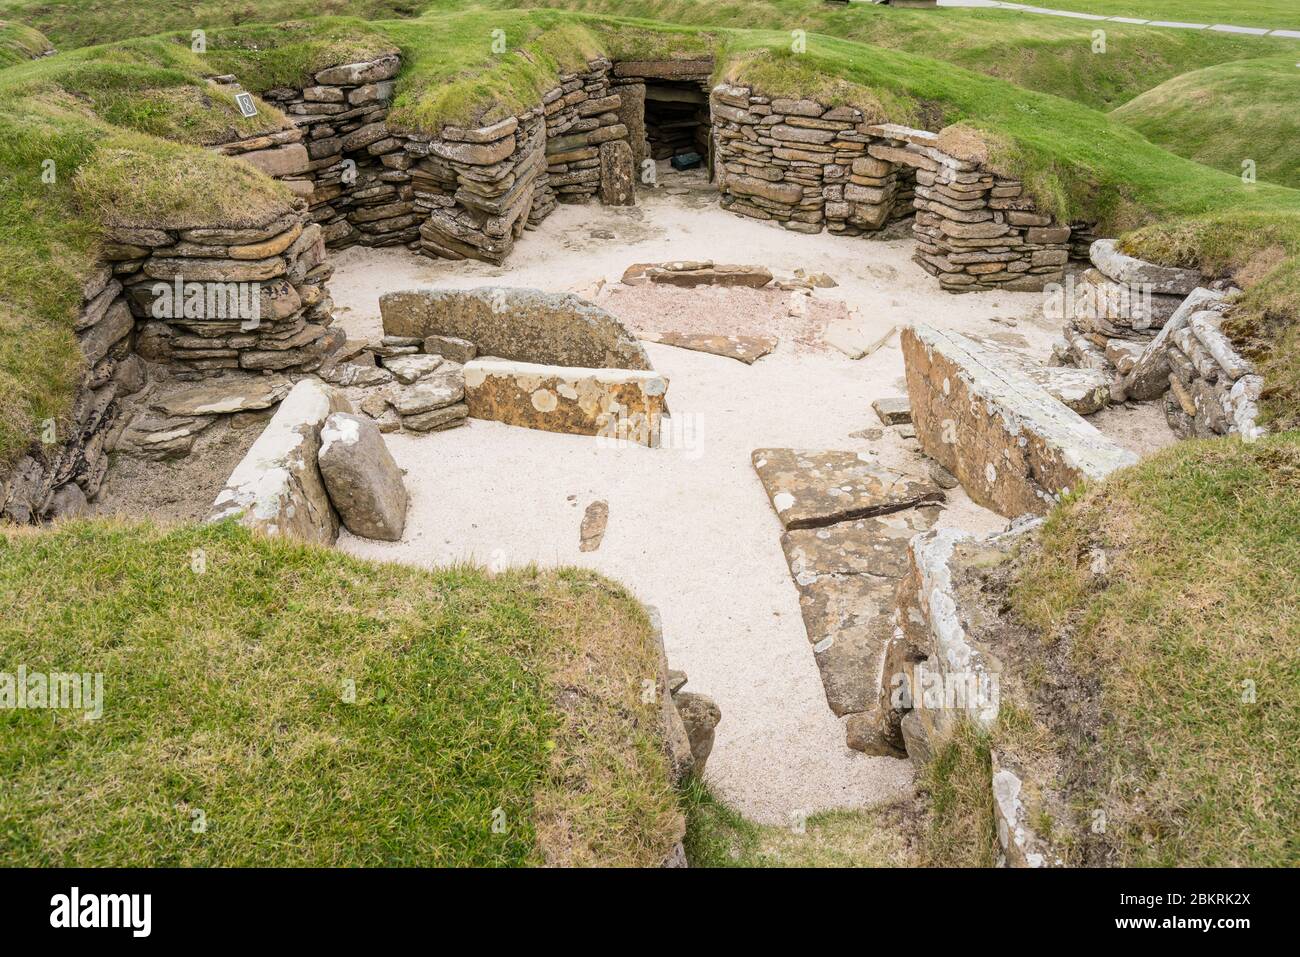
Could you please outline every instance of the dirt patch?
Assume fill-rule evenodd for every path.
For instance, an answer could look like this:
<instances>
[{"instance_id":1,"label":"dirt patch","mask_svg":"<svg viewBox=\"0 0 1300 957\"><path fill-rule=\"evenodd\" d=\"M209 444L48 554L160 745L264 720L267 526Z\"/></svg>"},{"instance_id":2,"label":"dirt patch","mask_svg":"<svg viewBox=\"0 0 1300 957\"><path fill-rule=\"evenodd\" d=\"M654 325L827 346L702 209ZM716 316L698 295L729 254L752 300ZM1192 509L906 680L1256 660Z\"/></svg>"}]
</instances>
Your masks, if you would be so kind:
<instances>
[{"instance_id":1,"label":"dirt patch","mask_svg":"<svg viewBox=\"0 0 1300 957\"><path fill-rule=\"evenodd\" d=\"M602 288L594 301L618 318L639 338L653 338L669 332L693 334L718 334L774 337L800 350L827 351L833 348L822 341L823 332L829 323L850 318L849 308L842 301L784 291L774 287L758 289L709 287L693 289L682 289L665 286L629 286L614 284Z\"/></svg>"},{"instance_id":2,"label":"dirt patch","mask_svg":"<svg viewBox=\"0 0 1300 957\"><path fill-rule=\"evenodd\" d=\"M272 413L268 410L263 413L243 413L238 416L223 416L197 437L189 454L177 460L159 462L115 454L100 493L92 507L92 514L100 516L110 515L168 523L199 521L205 518L228 477L264 428Z\"/></svg>"}]
</instances>

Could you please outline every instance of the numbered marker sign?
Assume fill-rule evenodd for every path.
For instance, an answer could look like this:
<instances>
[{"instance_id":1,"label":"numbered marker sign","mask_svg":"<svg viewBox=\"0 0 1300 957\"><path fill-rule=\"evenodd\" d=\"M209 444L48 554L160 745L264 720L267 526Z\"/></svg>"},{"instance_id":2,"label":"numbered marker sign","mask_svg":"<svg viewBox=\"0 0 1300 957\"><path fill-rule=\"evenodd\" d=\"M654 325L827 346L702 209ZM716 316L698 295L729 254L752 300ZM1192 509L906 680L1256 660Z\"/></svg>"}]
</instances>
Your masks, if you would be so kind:
<instances>
[{"instance_id":1,"label":"numbered marker sign","mask_svg":"<svg viewBox=\"0 0 1300 957\"><path fill-rule=\"evenodd\" d=\"M251 94L246 92L237 93L235 98L241 112L244 117L252 117L257 115L257 108L255 103Z\"/></svg>"}]
</instances>

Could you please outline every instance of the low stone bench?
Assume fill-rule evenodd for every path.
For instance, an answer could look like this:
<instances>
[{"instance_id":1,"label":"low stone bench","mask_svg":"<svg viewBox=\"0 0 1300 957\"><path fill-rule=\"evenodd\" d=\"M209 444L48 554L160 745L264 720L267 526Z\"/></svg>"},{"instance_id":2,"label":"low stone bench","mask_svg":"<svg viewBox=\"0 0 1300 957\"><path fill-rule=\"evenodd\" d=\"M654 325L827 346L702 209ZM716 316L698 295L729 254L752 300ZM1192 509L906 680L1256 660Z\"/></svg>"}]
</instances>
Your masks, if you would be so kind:
<instances>
[{"instance_id":1,"label":"low stone bench","mask_svg":"<svg viewBox=\"0 0 1300 957\"><path fill-rule=\"evenodd\" d=\"M992 350L963 336L918 324L905 329L900 336L915 430L924 451L958 477L973 500L1007 517L1046 512L1063 495L1085 480L1096 481L1138 460L1133 454L1117 446L1024 373L1007 366Z\"/></svg>"},{"instance_id":2,"label":"low stone bench","mask_svg":"<svg viewBox=\"0 0 1300 957\"><path fill-rule=\"evenodd\" d=\"M661 418L664 414L667 379L651 371L541 365L487 358L474 360L464 365L465 395L471 417L546 431L597 436L634 442L652 447L657 445Z\"/></svg>"}]
</instances>

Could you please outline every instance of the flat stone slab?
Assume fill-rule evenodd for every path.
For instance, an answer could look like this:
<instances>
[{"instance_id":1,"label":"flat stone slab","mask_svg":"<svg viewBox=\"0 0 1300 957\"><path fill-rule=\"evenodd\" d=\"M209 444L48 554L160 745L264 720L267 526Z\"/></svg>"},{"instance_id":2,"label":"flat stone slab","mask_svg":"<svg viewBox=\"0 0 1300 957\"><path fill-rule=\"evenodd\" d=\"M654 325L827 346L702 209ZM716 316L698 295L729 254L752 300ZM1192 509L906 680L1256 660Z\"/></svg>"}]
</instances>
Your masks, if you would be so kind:
<instances>
[{"instance_id":1,"label":"flat stone slab","mask_svg":"<svg viewBox=\"0 0 1300 957\"><path fill-rule=\"evenodd\" d=\"M675 332L667 332L659 335L652 341L671 346L731 358L749 365L772 352L779 341L772 337L712 335L708 334L690 334Z\"/></svg>"},{"instance_id":2,"label":"flat stone slab","mask_svg":"<svg viewBox=\"0 0 1300 957\"><path fill-rule=\"evenodd\" d=\"M923 451L954 474L974 501L1007 517L1046 512L1062 495L1085 481L1099 481L1118 469L1136 462L1138 457L1116 445L1024 373L1007 364L997 352L962 335L918 324L904 329L901 340L914 425Z\"/></svg>"},{"instance_id":3,"label":"flat stone slab","mask_svg":"<svg viewBox=\"0 0 1300 957\"><path fill-rule=\"evenodd\" d=\"M841 523L827 528L793 530L782 536L782 545L800 597L801 612L823 682L828 704L837 717L867 711L876 706L886 645L894 630L895 593L898 582L908 570L908 543L913 536L931 527L940 509L925 507Z\"/></svg>"},{"instance_id":4,"label":"flat stone slab","mask_svg":"<svg viewBox=\"0 0 1300 957\"><path fill-rule=\"evenodd\" d=\"M569 293L546 293L535 289L504 287L485 287L468 290L412 290L387 293L380 297L380 308L385 334L426 339L435 335L473 342L479 355L530 363L593 368L648 370L652 368L641 344L616 318L600 308Z\"/></svg>"},{"instance_id":5,"label":"flat stone slab","mask_svg":"<svg viewBox=\"0 0 1300 957\"><path fill-rule=\"evenodd\" d=\"M152 402L152 407L172 416L206 416L265 409L281 401L289 394L292 384L289 380L279 376L249 377L228 380L215 380L173 392Z\"/></svg>"},{"instance_id":6,"label":"flat stone slab","mask_svg":"<svg viewBox=\"0 0 1300 957\"><path fill-rule=\"evenodd\" d=\"M807 451L768 448L755 450L750 458L784 529L813 528L945 500L945 493L930 478L884 468L862 454L846 451Z\"/></svg>"},{"instance_id":7,"label":"flat stone slab","mask_svg":"<svg viewBox=\"0 0 1300 957\"><path fill-rule=\"evenodd\" d=\"M1170 295L1188 295L1204 282L1197 270L1165 266L1141 260L1121 252L1116 241L1112 239L1098 239L1090 246L1089 255L1094 266L1105 276L1114 282L1132 285L1149 286L1152 293Z\"/></svg>"},{"instance_id":8,"label":"flat stone slab","mask_svg":"<svg viewBox=\"0 0 1300 957\"><path fill-rule=\"evenodd\" d=\"M1024 354L1000 348L984 339L971 336L967 338L987 348L1004 364L1019 371L1042 387L1050 395L1080 415L1091 415L1110 403L1113 378L1107 372L1095 368L1045 365Z\"/></svg>"},{"instance_id":9,"label":"flat stone slab","mask_svg":"<svg viewBox=\"0 0 1300 957\"><path fill-rule=\"evenodd\" d=\"M668 380L651 371L551 366L477 358L464 366L464 390L470 416L545 431L589 435L652 446L658 445L660 423L664 410Z\"/></svg>"},{"instance_id":10,"label":"flat stone slab","mask_svg":"<svg viewBox=\"0 0 1300 957\"><path fill-rule=\"evenodd\" d=\"M661 263L637 263L627 268L620 281L628 285L642 285L647 283L664 284L687 288L709 285L732 287L762 288L772 282L774 277L770 270L762 266L726 264L716 264L711 261L674 261Z\"/></svg>"},{"instance_id":11,"label":"flat stone slab","mask_svg":"<svg viewBox=\"0 0 1300 957\"><path fill-rule=\"evenodd\" d=\"M905 396L900 397L885 397L872 401L872 407L883 425L890 426L911 423L911 408L909 399Z\"/></svg>"}]
</instances>

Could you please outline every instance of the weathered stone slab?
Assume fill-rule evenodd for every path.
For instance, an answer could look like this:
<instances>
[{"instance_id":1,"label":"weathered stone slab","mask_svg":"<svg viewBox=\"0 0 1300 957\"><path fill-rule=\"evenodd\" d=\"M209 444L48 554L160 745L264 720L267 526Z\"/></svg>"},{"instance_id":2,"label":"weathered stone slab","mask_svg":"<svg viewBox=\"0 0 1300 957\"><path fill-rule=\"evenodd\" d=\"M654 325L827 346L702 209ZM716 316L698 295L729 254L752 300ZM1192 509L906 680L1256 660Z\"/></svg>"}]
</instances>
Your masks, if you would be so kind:
<instances>
[{"instance_id":1,"label":"weathered stone slab","mask_svg":"<svg viewBox=\"0 0 1300 957\"><path fill-rule=\"evenodd\" d=\"M1116 241L1112 239L1098 239L1090 246L1089 254L1093 265L1108 278L1115 282L1133 285L1150 285L1152 293L1187 295L1202 284L1202 277L1196 270L1165 266L1144 261L1120 252Z\"/></svg>"},{"instance_id":2,"label":"weathered stone slab","mask_svg":"<svg viewBox=\"0 0 1300 957\"><path fill-rule=\"evenodd\" d=\"M628 206L635 205L635 179L636 171L633 164L633 152L628 143L621 139L600 144L599 150L600 176L600 200L602 204L613 206Z\"/></svg>"},{"instance_id":3,"label":"weathered stone slab","mask_svg":"<svg viewBox=\"0 0 1300 957\"><path fill-rule=\"evenodd\" d=\"M788 530L812 528L944 501L945 493L928 478L884 468L863 454L845 451L808 451L768 448L752 452L753 465L784 528Z\"/></svg>"},{"instance_id":4,"label":"weathered stone slab","mask_svg":"<svg viewBox=\"0 0 1300 957\"><path fill-rule=\"evenodd\" d=\"M749 265L716 264L710 261L673 261L661 263L638 263L628 267L620 280L627 285L642 285L648 283L663 284L686 288L693 288L704 285L732 287L762 288L772 282L773 275L766 267Z\"/></svg>"},{"instance_id":5,"label":"weathered stone slab","mask_svg":"<svg viewBox=\"0 0 1300 957\"><path fill-rule=\"evenodd\" d=\"M653 340L666 345L731 358L749 365L772 352L778 341L771 337L692 334L673 332L667 332L659 335Z\"/></svg>"},{"instance_id":6,"label":"weathered stone slab","mask_svg":"<svg viewBox=\"0 0 1300 957\"><path fill-rule=\"evenodd\" d=\"M879 323L865 322L858 319L841 319L828 324L823 331L823 341L855 360L863 358L873 353L884 345L893 335L897 327L891 324L882 327Z\"/></svg>"},{"instance_id":7,"label":"weathered stone slab","mask_svg":"<svg viewBox=\"0 0 1300 957\"><path fill-rule=\"evenodd\" d=\"M529 289L502 287L486 287L470 290L416 290L388 293L379 298L385 334L416 337L447 336L474 342L480 354L521 362L590 368L648 370L652 368L642 346L618 320L598 307L568 293L556 294Z\"/></svg>"},{"instance_id":8,"label":"weathered stone slab","mask_svg":"<svg viewBox=\"0 0 1300 957\"><path fill-rule=\"evenodd\" d=\"M883 397L872 402L872 407L883 425L890 426L911 423L911 412L910 401L904 396L898 397Z\"/></svg>"},{"instance_id":9,"label":"weathered stone slab","mask_svg":"<svg viewBox=\"0 0 1300 957\"><path fill-rule=\"evenodd\" d=\"M321 427L332 413L353 411L345 396L315 378L298 381L262 433L232 473L206 519L211 522L237 517L242 525L269 535L283 535L321 544L332 544L337 537L338 519L325 488L317 463Z\"/></svg>"},{"instance_id":10,"label":"weathered stone slab","mask_svg":"<svg viewBox=\"0 0 1300 957\"><path fill-rule=\"evenodd\" d=\"M1096 481L1137 460L1133 454L1121 449L1023 373L1000 361L995 352L959 334L916 325L904 329L901 340L916 433L924 451L958 477L973 500L1008 517L1045 512L1066 492L1086 481Z\"/></svg>"},{"instance_id":11,"label":"weathered stone slab","mask_svg":"<svg viewBox=\"0 0 1300 957\"><path fill-rule=\"evenodd\" d=\"M282 400L290 391L293 383L280 376L259 376L214 381L186 388L158 398L151 403L154 408L173 416L205 416L266 409Z\"/></svg>"},{"instance_id":12,"label":"weathered stone slab","mask_svg":"<svg viewBox=\"0 0 1300 957\"><path fill-rule=\"evenodd\" d=\"M376 424L367 417L338 411L328 417L320 432L319 468L327 492L344 525L354 534L362 537L387 541L397 541L402 537L408 504L408 498L401 471L390 453Z\"/></svg>"},{"instance_id":13,"label":"weathered stone slab","mask_svg":"<svg viewBox=\"0 0 1300 957\"><path fill-rule=\"evenodd\" d=\"M600 436L654 446L658 439L660 421L664 412L667 381L655 372L606 368L576 368L476 358L464 367L465 391L470 416L546 431Z\"/></svg>"},{"instance_id":14,"label":"weathered stone slab","mask_svg":"<svg viewBox=\"0 0 1300 957\"><path fill-rule=\"evenodd\" d=\"M1146 347L1129 372L1124 382L1125 393L1131 398L1141 400L1157 398L1167 390L1170 371L1168 352L1174 335L1187 324L1193 314L1199 311L1209 309L1221 310L1224 306L1224 297L1222 293L1208 288L1198 288L1192 291Z\"/></svg>"},{"instance_id":15,"label":"weathered stone slab","mask_svg":"<svg viewBox=\"0 0 1300 957\"><path fill-rule=\"evenodd\" d=\"M930 507L870 517L823 528L789 531L781 540L800 598L801 611L820 671L829 706L837 716L867 711L876 707L885 646L893 632L894 598L898 580L907 570L908 540L932 526L939 509Z\"/></svg>"}]
</instances>

